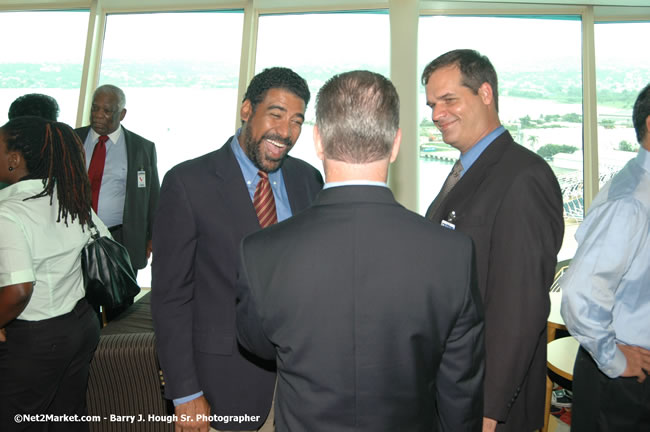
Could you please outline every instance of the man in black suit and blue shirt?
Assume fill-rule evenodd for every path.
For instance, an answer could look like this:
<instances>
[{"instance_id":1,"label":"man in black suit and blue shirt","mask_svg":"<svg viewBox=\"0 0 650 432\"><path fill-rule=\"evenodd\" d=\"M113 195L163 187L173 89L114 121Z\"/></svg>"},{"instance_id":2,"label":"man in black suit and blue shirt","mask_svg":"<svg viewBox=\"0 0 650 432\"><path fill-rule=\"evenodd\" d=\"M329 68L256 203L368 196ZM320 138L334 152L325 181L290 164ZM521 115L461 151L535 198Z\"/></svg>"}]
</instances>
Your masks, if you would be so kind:
<instances>
[{"instance_id":1,"label":"man in black suit and blue shirt","mask_svg":"<svg viewBox=\"0 0 650 432\"><path fill-rule=\"evenodd\" d=\"M564 228L562 195L556 177L547 163L539 156L516 143L500 123L498 115L498 89L496 72L488 58L473 50L461 49L443 54L431 62L422 73L422 82L426 87L427 103L432 109L432 119L442 134L443 140L460 151L461 155L441 191L427 211L427 217L435 223L468 234L475 244L478 284L484 303L486 328L485 342L486 354L484 431L511 432L529 432L543 427L546 373L547 319L550 307L548 291L554 276L557 257L562 241Z\"/></svg>"},{"instance_id":2,"label":"man in black suit and blue shirt","mask_svg":"<svg viewBox=\"0 0 650 432\"><path fill-rule=\"evenodd\" d=\"M278 374L275 415L277 431L401 431L480 431L482 414L483 344L482 306L475 280L471 239L465 236L439 227L398 205L386 184L389 164L396 159L401 139L398 95L392 83L381 75L365 71L354 71L335 76L322 87L317 102L314 135L317 154L323 161L327 184L310 208L286 221L243 239L238 286L237 327L240 344L254 354L277 362Z\"/></svg>"},{"instance_id":3,"label":"man in black suit and blue shirt","mask_svg":"<svg viewBox=\"0 0 650 432\"><path fill-rule=\"evenodd\" d=\"M153 219L160 191L156 149L154 143L128 130L120 124L127 112L125 94L121 89L113 85L102 85L95 90L91 108L90 125L75 130L83 142L86 155L86 167L89 172L93 189L93 207L100 218L109 229L114 239L124 245L129 254L134 271L146 266L152 251L152 240ZM109 321L123 311L125 306L114 309L107 309L106 314ZM99 164L101 173L96 178L93 174ZM100 157L99 150L103 151Z\"/></svg>"},{"instance_id":4,"label":"man in black suit and blue shirt","mask_svg":"<svg viewBox=\"0 0 650 432\"><path fill-rule=\"evenodd\" d=\"M249 85L240 109L242 128L219 149L198 158L181 163L168 172L164 178L154 229L154 248L157 254L152 266L152 313L159 357L165 380L165 395L175 402L176 431L208 431L210 425L218 430L274 431L273 416L269 416L276 380L275 365L238 350L235 332L235 288L239 245L242 238L266 225L268 220L259 216L257 194L262 185L270 185L275 209L271 219L281 221L294 215L308 206L322 186L322 177L316 169L301 160L290 157L288 153L299 137L310 93L306 81L288 68L269 68L255 76ZM235 416L239 421L231 421L228 416Z\"/></svg>"}]
</instances>

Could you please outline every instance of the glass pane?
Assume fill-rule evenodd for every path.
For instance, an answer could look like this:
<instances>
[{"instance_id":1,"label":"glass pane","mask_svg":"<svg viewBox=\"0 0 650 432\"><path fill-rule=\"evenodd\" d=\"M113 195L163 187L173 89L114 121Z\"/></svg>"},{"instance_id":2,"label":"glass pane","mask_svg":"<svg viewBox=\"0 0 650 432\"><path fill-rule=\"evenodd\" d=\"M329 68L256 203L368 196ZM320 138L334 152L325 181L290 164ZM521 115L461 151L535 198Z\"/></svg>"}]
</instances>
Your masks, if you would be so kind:
<instances>
[{"instance_id":1,"label":"glass pane","mask_svg":"<svg viewBox=\"0 0 650 432\"><path fill-rule=\"evenodd\" d=\"M113 84L123 89L127 99L127 115L122 123L126 128L154 142L157 150L159 175L162 180L166 171L178 163L219 148L234 132L237 105L237 90L243 26L243 12L169 13L109 15L107 19L100 78L100 84Z\"/></svg>"},{"instance_id":2,"label":"glass pane","mask_svg":"<svg viewBox=\"0 0 650 432\"><path fill-rule=\"evenodd\" d=\"M108 15L107 20L100 79L100 84L113 84L123 89L127 100L127 114L123 122L124 127L154 142L157 150L159 175L161 180L169 169L182 161L196 157L221 147L235 131L238 80L243 26L243 12L231 12L169 13ZM150 270L148 266L137 274L141 286L150 287Z\"/></svg>"},{"instance_id":3,"label":"glass pane","mask_svg":"<svg viewBox=\"0 0 650 432\"><path fill-rule=\"evenodd\" d=\"M78 104L89 15L88 11L56 11L52 12L0 12L0 38L3 42L0 63L0 118L3 125L8 119L7 115L10 104L18 97L28 93L42 93L53 97L57 100L60 110L58 120L74 126Z\"/></svg>"},{"instance_id":4,"label":"glass pane","mask_svg":"<svg viewBox=\"0 0 650 432\"><path fill-rule=\"evenodd\" d=\"M291 152L292 156L303 159L322 171L322 165L314 150L312 134L315 117L314 113L316 96L321 86L330 78L337 73L358 69L364 69L379 73L388 77L390 68L389 48L390 44L389 15L382 12L368 13L340 13L289 15L273 15L261 16L259 20L256 69L256 73L268 67L277 66L289 67L302 76L308 82L311 93L311 100L308 106L300 138Z\"/></svg>"},{"instance_id":5,"label":"glass pane","mask_svg":"<svg viewBox=\"0 0 650 432\"><path fill-rule=\"evenodd\" d=\"M599 182L601 186L623 167L628 160L636 156L639 147L632 121L632 109L640 90L650 82L650 58L631 48L630 41L641 40L650 34L650 23L645 22L637 23L600 23L595 25L596 71L597 85Z\"/></svg>"},{"instance_id":6,"label":"glass pane","mask_svg":"<svg viewBox=\"0 0 650 432\"><path fill-rule=\"evenodd\" d=\"M583 169L582 130L581 24L579 20L562 18L494 17L457 17L427 16L420 18L419 26L418 63L420 72L434 58L453 49L472 48L489 57L497 72L499 80L499 113L501 122L518 143L536 152L545 158L559 179L565 201L565 239L559 255L560 260L572 257L576 248L574 234L581 219ZM420 180L419 212L423 214L439 191L460 152L442 142L441 135L431 121L431 110L426 107L425 89L421 85L419 102L420 112Z\"/></svg>"}]
</instances>

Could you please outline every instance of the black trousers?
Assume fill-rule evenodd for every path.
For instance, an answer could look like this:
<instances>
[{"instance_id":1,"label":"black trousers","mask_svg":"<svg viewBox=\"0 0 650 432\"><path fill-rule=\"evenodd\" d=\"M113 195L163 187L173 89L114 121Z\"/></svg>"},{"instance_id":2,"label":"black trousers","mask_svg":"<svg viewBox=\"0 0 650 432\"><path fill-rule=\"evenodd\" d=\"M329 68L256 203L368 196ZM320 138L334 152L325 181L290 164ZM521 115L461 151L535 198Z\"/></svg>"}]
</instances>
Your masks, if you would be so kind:
<instances>
[{"instance_id":1,"label":"black trousers","mask_svg":"<svg viewBox=\"0 0 650 432\"><path fill-rule=\"evenodd\" d=\"M581 347L578 352L574 368L573 397L571 428L571 432L650 432L650 376L642 383L638 383L636 378L620 378L611 379L601 372L589 353Z\"/></svg>"},{"instance_id":2,"label":"black trousers","mask_svg":"<svg viewBox=\"0 0 650 432\"><path fill-rule=\"evenodd\" d=\"M23 414L42 416L49 414L55 415L82 416L86 415L86 392L88 381L89 365L99 340L99 327L94 312L84 298L78 302L73 311L58 317L39 321L27 321L15 320L6 327L7 343L0 343L0 431L6 432L21 431L89 431L88 422L47 422L25 421L15 422L15 416Z\"/></svg>"}]
</instances>

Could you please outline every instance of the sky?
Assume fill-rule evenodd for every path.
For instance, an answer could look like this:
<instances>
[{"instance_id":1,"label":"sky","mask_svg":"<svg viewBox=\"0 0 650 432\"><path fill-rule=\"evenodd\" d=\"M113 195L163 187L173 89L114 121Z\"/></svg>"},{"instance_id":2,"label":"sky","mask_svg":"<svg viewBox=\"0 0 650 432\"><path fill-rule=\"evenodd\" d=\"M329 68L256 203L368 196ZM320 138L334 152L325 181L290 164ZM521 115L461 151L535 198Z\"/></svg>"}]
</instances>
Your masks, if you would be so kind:
<instances>
[{"instance_id":1,"label":"sky","mask_svg":"<svg viewBox=\"0 0 650 432\"><path fill-rule=\"evenodd\" d=\"M558 59L573 59L580 50L580 20L519 19L505 18L445 17L421 17L419 27L420 44L418 51L420 65L451 48L471 47L489 55L495 65L509 63L525 66L537 62L540 49ZM203 59L212 55L212 50L220 56L238 58L241 50L241 36L244 13L237 11L231 13L203 12L108 15L104 58L136 61L165 59L171 53L178 59ZM389 15L385 13L343 14L271 15L259 17L258 62L266 64L282 62L292 67L292 63L329 64L358 63L358 53L353 50L335 49L351 44L363 47L365 58L385 58L390 49ZM83 58L88 20L88 11L72 12L0 12L0 39L10 43L3 43L3 62L76 62ZM629 65L650 67L650 56L634 54L637 42L650 38L650 22L630 24L597 24L596 29L597 52L614 62L625 61ZM202 43L186 44L188 38ZM267 57L277 57L277 51L282 53L279 59Z\"/></svg>"}]
</instances>

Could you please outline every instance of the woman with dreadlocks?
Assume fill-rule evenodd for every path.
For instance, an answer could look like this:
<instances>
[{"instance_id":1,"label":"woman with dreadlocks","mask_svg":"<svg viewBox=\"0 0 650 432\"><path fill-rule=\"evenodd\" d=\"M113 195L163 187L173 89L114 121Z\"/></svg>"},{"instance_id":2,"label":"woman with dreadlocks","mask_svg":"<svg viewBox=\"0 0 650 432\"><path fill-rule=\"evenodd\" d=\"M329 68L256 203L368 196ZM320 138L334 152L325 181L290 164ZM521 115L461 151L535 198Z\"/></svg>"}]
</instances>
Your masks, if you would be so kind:
<instances>
[{"instance_id":1,"label":"woman with dreadlocks","mask_svg":"<svg viewBox=\"0 0 650 432\"><path fill-rule=\"evenodd\" d=\"M85 293L80 258L80 252L90 238L88 223L91 216L103 235L107 234L106 228L91 210L91 190L85 169L83 145L70 126L36 117L19 117L0 127L0 181L10 184L0 194L0 431L88 430L88 423L68 421L76 415L80 417L86 414L85 397L90 361L99 339L99 324L96 316L84 298ZM29 421L19 415L35 416Z\"/></svg>"}]
</instances>

